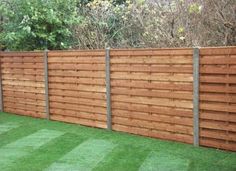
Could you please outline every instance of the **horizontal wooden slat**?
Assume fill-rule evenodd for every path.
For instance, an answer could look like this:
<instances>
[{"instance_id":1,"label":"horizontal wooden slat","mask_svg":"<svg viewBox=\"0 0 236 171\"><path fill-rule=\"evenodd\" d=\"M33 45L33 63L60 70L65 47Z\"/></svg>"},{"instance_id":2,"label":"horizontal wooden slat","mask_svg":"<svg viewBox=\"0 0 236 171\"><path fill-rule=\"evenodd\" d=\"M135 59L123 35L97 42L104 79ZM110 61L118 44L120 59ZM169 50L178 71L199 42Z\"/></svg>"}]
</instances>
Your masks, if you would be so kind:
<instances>
[{"instance_id":1,"label":"horizontal wooden slat","mask_svg":"<svg viewBox=\"0 0 236 171\"><path fill-rule=\"evenodd\" d=\"M200 76L200 82L205 83L221 83L228 84L226 83L232 84L230 83L235 84L236 84L236 75L234 76L229 76L231 77L227 76L219 76L213 75L215 76L209 75L205 76Z\"/></svg>"},{"instance_id":2,"label":"horizontal wooden slat","mask_svg":"<svg viewBox=\"0 0 236 171\"><path fill-rule=\"evenodd\" d=\"M200 64L215 65L229 64L233 65L231 64L236 64L236 54L235 57L223 56L218 56L214 57L210 56L205 56L201 58L200 59Z\"/></svg>"},{"instance_id":3,"label":"horizontal wooden slat","mask_svg":"<svg viewBox=\"0 0 236 171\"><path fill-rule=\"evenodd\" d=\"M173 56L182 55L191 55L193 50L189 48L190 49L132 49L122 50L124 49L116 50L117 49L111 50L110 55L113 56L138 56L143 55L148 56L153 55L151 56L158 55L169 55Z\"/></svg>"},{"instance_id":4,"label":"horizontal wooden slat","mask_svg":"<svg viewBox=\"0 0 236 171\"><path fill-rule=\"evenodd\" d=\"M176 74L176 75L160 73L155 73L151 74L145 73L137 73L119 72L112 72L111 75L111 79L115 79L132 80L148 80L159 81L182 82L192 82L193 80L193 78L191 74Z\"/></svg>"},{"instance_id":5,"label":"horizontal wooden slat","mask_svg":"<svg viewBox=\"0 0 236 171\"><path fill-rule=\"evenodd\" d=\"M164 73L192 73L193 70L192 67L188 66L187 67L182 65L180 66L163 66L157 65L153 66L153 65L150 66L141 64L139 65L131 65L131 66L127 64L123 64L119 65L120 64L114 64L116 65L111 65L111 71L118 71L123 72L127 71L134 72L147 72Z\"/></svg>"},{"instance_id":6,"label":"horizontal wooden slat","mask_svg":"<svg viewBox=\"0 0 236 171\"><path fill-rule=\"evenodd\" d=\"M78 96L77 98L73 97L69 97L55 96L49 96L49 100L53 102L59 102L66 103L75 104L86 105L97 106L102 107L106 107L106 102L105 100L91 99L79 98Z\"/></svg>"},{"instance_id":7,"label":"horizontal wooden slat","mask_svg":"<svg viewBox=\"0 0 236 171\"><path fill-rule=\"evenodd\" d=\"M105 83L105 79L103 78L89 78L77 77L73 77L67 76L69 77L55 76L49 76L49 84L52 83L64 83L81 84L98 85L103 85L104 87Z\"/></svg>"},{"instance_id":8,"label":"horizontal wooden slat","mask_svg":"<svg viewBox=\"0 0 236 171\"><path fill-rule=\"evenodd\" d=\"M50 89L49 92L50 92L50 96L60 96L69 97L82 98L95 99L106 100L106 96L105 93L88 92L84 92L79 90L75 91L71 90L66 90L54 89Z\"/></svg>"},{"instance_id":9,"label":"horizontal wooden slat","mask_svg":"<svg viewBox=\"0 0 236 171\"><path fill-rule=\"evenodd\" d=\"M184 142L188 143L192 143L192 136L190 135L174 133L165 131L157 130L159 131L154 130L150 130L143 128L134 127L121 125L115 124L114 123L113 128L114 130L119 131L127 132L129 133L141 135L152 137L168 140Z\"/></svg>"},{"instance_id":10,"label":"horizontal wooden slat","mask_svg":"<svg viewBox=\"0 0 236 171\"><path fill-rule=\"evenodd\" d=\"M124 80L113 80L112 78L111 82L111 86L118 87L125 87L142 88L148 89L165 90L171 90L188 91L192 91L193 88L192 83L184 83L168 82L170 83L158 82L159 83L155 82L142 81L134 80L130 81Z\"/></svg>"},{"instance_id":11,"label":"horizontal wooden slat","mask_svg":"<svg viewBox=\"0 0 236 171\"><path fill-rule=\"evenodd\" d=\"M51 65L51 63L64 63L64 64L68 63L72 64L70 63L88 64L105 64L105 55L104 57L100 56L102 57L92 57L88 56L90 57L49 57L48 60L49 65Z\"/></svg>"},{"instance_id":12,"label":"horizontal wooden slat","mask_svg":"<svg viewBox=\"0 0 236 171\"><path fill-rule=\"evenodd\" d=\"M42 51L36 52L27 52L21 51L19 52L1 52L1 56L6 57L34 57L39 56L39 57L41 56L42 58L43 53Z\"/></svg>"},{"instance_id":13,"label":"horizontal wooden slat","mask_svg":"<svg viewBox=\"0 0 236 171\"><path fill-rule=\"evenodd\" d=\"M17 86L23 86L32 87L36 87L43 88L44 87L44 83L40 81L31 81L25 80L27 81L13 80L2 80L2 84L4 85Z\"/></svg>"},{"instance_id":14,"label":"horizontal wooden slat","mask_svg":"<svg viewBox=\"0 0 236 171\"><path fill-rule=\"evenodd\" d=\"M24 81L31 81L44 82L44 77L40 75L31 75L15 74L2 74L2 79L5 80L9 80Z\"/></svg>"},{"instance_id":15,"label":"horizontal wooden slat","mask_svg":"<svg viewBox=\"0 0 236 171\"><path fill-rule=\"evenodd\" d=\"M51 89L55 89L70 90L77 90L91 92L106 92L106 88L103 86L92 85L88 85L72 84L67 84L51 83L50 85L49 83L49 88Z\"/></svg>"},{"instance_id":16,"label":"horizontal wooden slat","mask_svg":"<svg viewBox=\"0 0 236 171\"><path fill-rule=\"evenodd\" d=\"M135 59L131 58L130 56L126 57L119 58L113 57L111 56L110 62L112 63L110 64L192 64L192 57L185 56L177 57L161 57L157 56L147 57L143 56L135 57Z\"/></svg>"},{"instance_id":17,"label":"horizontal wooden slat","mask_svg":"<svg viewBox=\"0 0 236 171\"><path fill-rule=\"evenodd\" d=\"M227 144L224 140L220 140L205 138L203 139L204 138L200 139L200 145L209 147L213 147L223 149L234 151L236 151L236 143L234 142L227 142Z\"/></svg>"},{"instance_id":18,"label":"horizontal wooden slat","mask_svg":"<svg viewBox=\"0 0 236 171\"><path fill-rule=\"evenodd\" d=\"M43 63L43 53L41 56L35 57L18 57L20 56L13 57L15 56L11 57L13 56L7 57L2 57L1 60L2 63L25 63L23 64L28 63Z\"/></svg>"},{"instance_id":19,"label":"horizontal wooden slat","mask_svg":"<svg viewBox=\"0 0 236 171\"><path fill-rule=\"evenodd\" d=\"M41 100L45 100L45 95L43 94L33 93L29 92L25 92L11 91L6 90L4 91L3 92L3 96L12 97L26 98L29 99Z\"/></svg>"},{"instance_id":20,"label":"horizontal wooden slat","mask_svg":"<svg viewBox=\"0 0 236 171\"><path fill-rule=\"evenodd\" d=\"M143 112L147 112L159 114L164 114L172 116L177 116L192 117L192 110L190 110L179 108L164 107L158 106L150 106L142 104L131 104L124 102L116 102L112 101L112 108L115 109L119 109L132 111Z\"/></svg>"},{"instance_id":21,"label":"horizontal wooden slat","mask_svg":"<svg viewBox=\"0 0 236 171\"><path fill-rule=\"evenodd\" d=\"M7 108L20 109L30 111L35 111L43 113L45 113L45 107L40 106L31 104L22 104L10 102L4 102L4 109Z\"/></svg>"},{"instance_id":22,"label":"horizontal wooden slat","mask_svg":"<svg viewBox=\"0 0 236 171\"><path fill-rule=\"evenodd\" d=\"M4 111L7 112L17 114L19 115L30 116L38 118L45 118L46 114L45 116L45 113L34 111L30 111L23 109L15 109L14 107L14 109L10 107L11 108L9 108L5 106Z\"/></svg>"},{"instance_id":23,"label":"horizontal wooden slat","mask_svg":"<svg viewBox=\"0 0 236 171\"><path fill-rule=\"evenodd\" d=\"M85 57L90 56L88 57L97 56L103 56L104 58L105 54L105 50L92 50L94 51L88 50L78 50L74 51L49 51L48 54L49 57L64 57L77 56L81 56Z\"/></svg>"},{"instance_id":24,"label":"horizontal wooden slat","mask_svg":"<svg viewBox=\"0 0 236 171\"><path fill-rule=\"evenodd\" d=\"M234 123L230 123L221 121L205 120L201 120L200 125L201 128L205 128L217 130L222 130L236 132L236 124Z\"/></svg>"},{"instance_id":25,"label":"horizontal wooden slat","mask_svg":"<svg viewBox=\"0 0 236 171\"><path fill-rule=\"evenodd\" d=\"M200 54L203 55L223 55L236 54L236 46L231 46L233 47L224 47L218 48L220 47L216 48L201 48L200 50Z\"/></svg>"},{"instance_id":26,"label":"horizontal wooden slat","mask_svg":"<svg viewBox=\"0 0 236 171\"><path fill-rule=\"evenodd\" d=\"M165 98L152 98L136 96L132 96L132 97L124 95L112 95L112 99L113 101L122 102L131 103L140 104L144 104L160 106L174 107L183 108L187 108L192 109L193 107L192 101L188 101L172 100Z\"/></svg>"},{"instance_id":27,"label":"horizontal wooden slat","mask_svg":"<svg viewBox=\"0 0 236 171\"><path fill-rule=\"evenodd\" d=\"M166 98L175 99L179 99L186 100L184 99L191 100L192 100L192 93L181 92L181 93L171 91L149 90L143 89L131 88L133 89L127 88L117 88L115 87L111 89L111 93L113 94L120 95L132 95L146 97L153 97Z\"/></svg>"},{"instance_id":28,"label":"horizontal wooden slat","mask_svg":"<svg viewBox=\"0 0 236 171\"><path fill-rule=\"evenodd\" d=\"M32 69L36 68L39 69L43 69L44 65L43 67L43 63L26 63L22 64L14 63L2 63L1 67L4 68L9 68L24 69Z\"/></svg>"},{"instance_id":29,"label":"horizontal wooden slat","mask_svg":"<svg viewBox=\"0 0 236 171\"><path fill-rule=\"evenodd\" d=\"M98 121L94 120L84 119L72 117L66 116L56 115L52 115L51 114L50 119L60 121L62 121L70 123L74 123L83 125L88 126L101 128L105 128L107 127L105 122Z\"/></svg>"},{"instance_id":30,"label":"horizontal wooden slat","mask_svg":"<svg viewBox=\"0 0 236 171\"><path fill-rule=\"evenodd\" d=\"M236 86L228 86L224 85L210 84L205 85L207 84L202 85L204 84L200 85L200 92L207 92L222 93L236 93Z\"/></svg>"},{"instance_id":31,"label":"horizontal wooden slat","mask_svg":"<svg viewBox=\"0 0 236 171\"><path fill-rule=\"evenodd\" d=\"M232 67L222 66L224 67L220 66L209 65L200 67L200 73L204 74L208 73L206 74L235 74L236 72L236 67Z\"/></svg>"},{"instance_id":32,"label":"horizontal wooden slat","mask_svg":"<svg viewBox=\"0 0 236 171\"><path fill-rule=\"evenodd\" d=\"M5 74L17 74L28 75L32 75L43 76L44 74L44 73L43 69L24 69L20 68L22 69L8 68L2 68L2 73Z\"/></svg>"},{"instance_id":33,"label":"horizontal wooden slat","mask_svg":"<svg viewBox=\"0 0 236 171\"><path fill-rule=\"evenodd\" d=\"M213 103L207 103L201 102L200 105L200 109L203 110L219 111L226 112L236 112L236 105L223 104Z\"/></svg>"},{"instance_id":34,"label":"horizontal wooden slat","mask_svg":"<svg viewBox=\"0 0 236 171\"><path fill-rule=\"evenodd\" d=\"M115 109L112 112L112 116L116 116L133 119L137 119L144 120L152 122L159 122L170 123L180 125L184 125L191 126L193 125L193 121L192 118L181 117L175 116L171 116L163 114L159 114L144 112L129 111L125 110Z\"/></svg>"},{"instance_id":35,"label":"horizontal wooden slat","mask_svg":"<svg viewBox=\"0 0 236 171\"><path fill-rule=\"evenodd\" d=\"M206 129L202 129L201 132L201 137L205 137L215 139L219 139L223 140L234 141L236 142L236 132L229 132L214 130L210 129L212 130Z\"/></svg>"},{"instance_id":36,"label":"horizontal wooden slat","mask_svg":"<svg viewBox=\"0 0 236 171\"><path fill-rule=\"evenodd\" d=\"M60 70L74 70L89 71L105 71L105 64L73 64L75 63L68 64L58 63L60 64L54 63L56 64L50 64L48 67L48 69L53 70L51 69Z\"/></svg>"},{"instance_id":37,"label":"horizontal wooden slat","mask_svg":"<svg viewBox=\"0 0 236 171\"><path fill-rule=\"evenodd\" d=\"M236 114L231 114L223 112L207 111L201 111L200 114L200 118L203 119L213 120L220 121L224 121L235 122L236 124Z\"/></svg>"},{"instance_id":38,"label":"horizontal wooden slat","mask_svg":"<svg viewBox=\"0 0 236 171\"><path fill-rule=\"evenodd\" d=\"M106 112L106 108L102 107L100 107L89 105L85 105L73 104L58 102L51 102L50 100L50 108L61 109L68 110L72 110L86 112L91 112L93 113L104 114L105 116Z\"/></svg>"},{"instance_id":39,"label":"horizontal wooden slat","mask_svg":"<svg viewBox=\"0 0 236 171\"><path fill-rule=\"evenodd\" d=\"M156 123L154 122L150 122L142 120L135 119L131 119L120 117L114 116L112 117L113 123L114 123L122 125L132 126L136 127L152 129L160 130L164 131L180 133L184 134L188 134L192 135L192 128L190 127L178 125L169 124L160 122Z\"/></svg>"},{"instance_id":40,"label":"horizontal wooden slat","mask_svg":"<svg viewBox=\"0 0 236 171\"><path fill-rule=\"evenodd\" d=\"M20 104L32 105L41 106L45 106L45 101L41 100L29 99L29 98L13 97L4 97L4 103L7 102L15 103Z\"/></svg>"},{"instance_id":41,"label":"horizontal wooden slat","mask_svg":"<svg viewBox=\"0 0 236 171\"><path fill-rule=\"evenodd\" d=\"M45 93L45 89L41 87L37 87L36 89L36 87L28 86L17 86L7 85L3 85L3 91L12 91L23 92L32 93L43 94Z\"/></svg>"},{"instance_id":42,"label":"horizontal wooden slat","mask_svg":"<svg viewBox=\"0 0 236 171\"><path fill-rule=\"evenodd\" d=\"M56 109L52 108L50 111L50 114L53 115L58 115L65 116L74 117L80 119L78 118L93 120L101 121L106 122L106 115L91 113L80 111L76 111L67 109L67 110L60 109Z\"/></svg>"},{"instance_id":43,"label":"horizontal wooden slat","mask_svg":"<svg viewBox=\"0 0 236 171\"><path fill-rule=\"evenodd\" d=\"M105 71L81 71L67 70L61 71L63 70L49 70L48 74L50 75L48 76L65 76L63 77L72 76L81 77L96 78L105 78Z\"/></svg>"}]
</instances>

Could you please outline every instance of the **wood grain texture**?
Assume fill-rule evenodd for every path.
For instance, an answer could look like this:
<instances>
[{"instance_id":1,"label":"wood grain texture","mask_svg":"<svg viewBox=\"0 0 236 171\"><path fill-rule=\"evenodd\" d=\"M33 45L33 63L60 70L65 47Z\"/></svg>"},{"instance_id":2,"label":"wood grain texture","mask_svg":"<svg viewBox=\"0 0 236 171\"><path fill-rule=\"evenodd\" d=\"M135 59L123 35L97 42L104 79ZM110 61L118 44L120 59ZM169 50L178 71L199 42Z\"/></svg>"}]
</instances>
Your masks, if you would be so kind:
<instances>
[{"instance_id":1,"label":"wood grain texture","mask_svg":"<svg viewBox=\"0 0 236 171\"><path fill-rule=\"evenodd\" d=\"M236 48L234 47L224 48L204 48L200 50L201 57L200 60L200 145L235 151L236 151L236 85Z\"/></svg>"},{"instance_id":2,"label":"wood grain texture","mask_svg":"<svg viewBox=\"0 0 236 171\"><path fill-rule=\"evenodd\" d=\"M111 104L112 114L112 126L113 130L168 140L193 144L193 48L183 48L181 49L110 49ZM48 51L48 68L50 119L100 128L107 128L105 65L105 50L78 50L74 51ZM236 47L223 47L219 48L200 48L200 111L199 115L200 131L200 145L228 150L236 151ZM45 99L44 76L43 52L0 52L4 111L34 117L45 118Z\"/></svg>"}]
</instances>

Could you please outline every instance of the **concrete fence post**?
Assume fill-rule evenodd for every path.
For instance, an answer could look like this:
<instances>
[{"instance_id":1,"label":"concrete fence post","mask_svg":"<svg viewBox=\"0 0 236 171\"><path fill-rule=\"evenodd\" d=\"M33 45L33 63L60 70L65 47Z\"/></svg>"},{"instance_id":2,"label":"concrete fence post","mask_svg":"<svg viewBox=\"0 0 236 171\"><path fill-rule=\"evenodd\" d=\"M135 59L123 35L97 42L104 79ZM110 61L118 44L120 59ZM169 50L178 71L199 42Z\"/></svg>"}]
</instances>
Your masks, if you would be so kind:
<instances>
[{"instance_id":1,"label":"concrete fence post","mask_svg":"<svg viewBox=\"0 0 236 171\"><path fill-rule=\"evenodd\" d=\"M3 112L4 110L3 98L2 83L2 65L1 67L2 63L2 57L0 54L0 112Z\"/></svg>"},{"instance_id":2,"label":"concrete fence post","mask_svg":"<svg viewBox=\"0 0 236 171\"><path fill-rule=\"evenodd\" d=\"M44 53L44 78L45 94L45 109L46 117L49 121L50 118L49 107L49 102L48 87L48 50L45 50Z\"/></svg>"},{"instance_id":3,"label":"concrete fence post","mask_svg":"<svg viewBox=\"0 0 236 171\"><path fill-rule=\"evenodd\" d=\"M106 102L107 106L106 104L107 114L107 128L108 130L112 130L112 121L111 106L111 99L110 84L110 48L106 48L105 53L106 51L105 55L106 67Z\"/></svg>"},{"instance_id":4,"label":"concrete fence post","mask_svg":"<svg viewBox=\"0 0 236 171\"><path fill-rule=\"evenodd\" d=\"M194 48L193 51L193 121L194 123L193 122L194 143L193 141L194 146L199 146L199 48Z\"/></svg>"}]
</instances>

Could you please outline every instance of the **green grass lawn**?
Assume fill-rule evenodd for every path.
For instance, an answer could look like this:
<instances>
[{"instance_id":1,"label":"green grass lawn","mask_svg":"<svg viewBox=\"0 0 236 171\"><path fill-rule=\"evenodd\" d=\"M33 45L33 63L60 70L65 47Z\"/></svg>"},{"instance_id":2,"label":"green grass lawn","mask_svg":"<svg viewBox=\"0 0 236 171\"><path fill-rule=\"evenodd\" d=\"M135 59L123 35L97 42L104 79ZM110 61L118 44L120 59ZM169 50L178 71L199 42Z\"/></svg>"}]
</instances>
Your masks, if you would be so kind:
<instances>
[{"instance_id":1,"label":"green grass lawn","mask_svg":"<svg viewBox=\"0 0 236 171\"><path fill-rule=\"evenodd\" d=\"M171 170L176 171L192 171L196 170L203 171L236 171L236 153L223 151L201 147L197 148L190 145L179 143L166 141L110 131L100 129L90 128L78 125L70 124L65 123L14 115L12 114L0 113L0 171L11 170L21 171L54 170L84 171L89 170L106 171L130 171L134 170L145 171L154 170L167 171Z\"/></svg>"}]
</instances>

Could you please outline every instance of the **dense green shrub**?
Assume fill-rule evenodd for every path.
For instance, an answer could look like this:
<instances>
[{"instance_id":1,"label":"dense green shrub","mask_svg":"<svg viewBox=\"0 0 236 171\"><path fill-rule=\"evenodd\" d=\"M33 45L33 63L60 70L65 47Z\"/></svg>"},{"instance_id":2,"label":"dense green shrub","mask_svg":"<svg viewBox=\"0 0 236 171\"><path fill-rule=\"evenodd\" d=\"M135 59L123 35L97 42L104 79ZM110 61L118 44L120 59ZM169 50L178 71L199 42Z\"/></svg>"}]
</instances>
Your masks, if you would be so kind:
<instances>
[{"instance_id":1,"label":"dense green shrub","mask_svg":"<svg viewBox=\"0 0 236 171\"><path fill-rule=\"evenodd\" d=\"M15 50L31 50L48 48L49 49L66 49L70 47L73 40L73 33L71 28L75 25L79 23L79 18L77 14L76 0L17 0L5 1L1 0L0 12L4 21L2 24L2 31L0 34L0 38L1 44L4 44L8 49Z\"/></svg>"}]
</instances>

